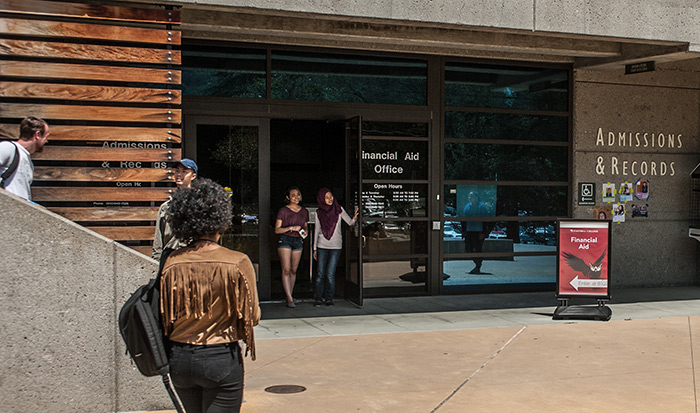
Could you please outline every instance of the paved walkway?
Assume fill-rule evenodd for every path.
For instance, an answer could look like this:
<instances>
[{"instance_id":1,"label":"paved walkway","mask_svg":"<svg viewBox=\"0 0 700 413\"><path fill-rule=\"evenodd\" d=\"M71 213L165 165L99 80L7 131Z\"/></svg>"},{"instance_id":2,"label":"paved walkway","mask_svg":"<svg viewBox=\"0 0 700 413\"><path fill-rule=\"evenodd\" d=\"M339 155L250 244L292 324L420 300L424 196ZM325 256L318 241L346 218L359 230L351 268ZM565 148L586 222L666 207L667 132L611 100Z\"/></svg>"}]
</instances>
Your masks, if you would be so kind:
<instances>
[{"instance_id":1,"label":"paved walkway","mask_svg":"<svg viewBox=\"0 0 700 413\"><path fill-rule=\"evenodd\" d=\"M700 287L621 290L608 305L613 311L612 321L553 320L551 316L557 304L552 293L500 294L367 300L362 310L340 301L336 306L316 308L306 302L288 310L282 303L263 304L263 320L256 330L258 358L254 363L246 358L246 385L243 412L513 412L572 411L697 412L696 357L700 357ZM303 386L304 392L278 395L264 390L272 386ZM573 304L593 304L589 299Z\"/></svg>"}]
</instances>

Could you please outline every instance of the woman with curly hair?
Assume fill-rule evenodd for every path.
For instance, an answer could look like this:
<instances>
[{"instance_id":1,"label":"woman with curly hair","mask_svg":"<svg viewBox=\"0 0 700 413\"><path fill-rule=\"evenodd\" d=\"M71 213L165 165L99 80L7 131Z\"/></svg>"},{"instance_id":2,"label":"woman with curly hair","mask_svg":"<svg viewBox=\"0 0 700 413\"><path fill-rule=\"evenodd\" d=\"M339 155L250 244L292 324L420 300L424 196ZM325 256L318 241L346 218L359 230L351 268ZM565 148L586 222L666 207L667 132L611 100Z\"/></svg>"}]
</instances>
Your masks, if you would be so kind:
<instances>
[{"instance_id":1,"label":"woman with curly hair","mask_svg":"<svg viewBox=\"0 0 700 413\"><path fill-rule=\"evenodd\" d=\"M219 239L229 226L232 218L231 202L223 187L208 179L196 179L190 188L180 188L173 196L167 214L167 219L176 237L188 246L174 251L167 257L162 270L160 300L163 327L170 344L169 356L172 380L187 412L239 412L242 400L244 371L239 339L246 344L246 354L251 351L251 358L255 361L255 349L253 327L258 324L261 314L258 300L254 268L249 258L243 253L230 250L218 244Z\"/></svg>"}]
</instances>

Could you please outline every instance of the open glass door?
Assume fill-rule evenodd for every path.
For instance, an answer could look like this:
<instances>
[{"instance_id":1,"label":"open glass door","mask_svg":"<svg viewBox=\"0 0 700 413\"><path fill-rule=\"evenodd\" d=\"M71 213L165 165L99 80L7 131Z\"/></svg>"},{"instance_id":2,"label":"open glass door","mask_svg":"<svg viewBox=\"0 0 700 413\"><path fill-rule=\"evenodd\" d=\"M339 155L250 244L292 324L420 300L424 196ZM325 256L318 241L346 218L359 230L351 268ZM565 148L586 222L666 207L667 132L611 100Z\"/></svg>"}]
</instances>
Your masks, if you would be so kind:
<instances>
[{"instance_id":1,"label":"open glass door","mask_svg":"<svg viewBox=\"0 0 700 413\"><path fill-rule=\"evenodd\" d=\"M345 129L346 145L346 199L351 211L354 210L354 206L360 206L360 211L357 223L346 231L345 241L346 255L346 272L345 299L358 306L363 306L362 246L363 242L360 229L362 225L361 190L361 127L362 123L360 117L355 117L346 121Z\"/></svg>"}]
</instances>

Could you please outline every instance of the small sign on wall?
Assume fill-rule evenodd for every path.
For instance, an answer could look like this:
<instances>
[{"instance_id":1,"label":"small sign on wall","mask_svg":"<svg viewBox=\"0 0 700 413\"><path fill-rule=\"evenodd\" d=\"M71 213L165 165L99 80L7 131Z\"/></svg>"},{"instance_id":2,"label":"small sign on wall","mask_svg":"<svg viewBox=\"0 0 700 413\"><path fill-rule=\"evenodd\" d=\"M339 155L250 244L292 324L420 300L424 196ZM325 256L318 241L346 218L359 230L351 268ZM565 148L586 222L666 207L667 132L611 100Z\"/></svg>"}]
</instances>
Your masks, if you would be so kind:
<instances>
[{"instance_id":1,"label":"small sign on wall","mask_svg":"<svg viewBox=\"0 0 700 413\"><path fill-rule=\"evenodd\" d=\"M655 61L648 61L646 62L642 62L630 64L625 64L625 74L632 74L645 72L654 71L655 69Z\"/></svg>"},{"instance_id":2,"label":"small sign on wall","mask_svg":"<svg viewBox=\"0 0 700 413\"><path fill-rule=\"evenodd\" d=\"M596 194L595 191L595 183L589 182L579 182L578 187L578 205L595 205Z\"/></svg>"}]
</instances>

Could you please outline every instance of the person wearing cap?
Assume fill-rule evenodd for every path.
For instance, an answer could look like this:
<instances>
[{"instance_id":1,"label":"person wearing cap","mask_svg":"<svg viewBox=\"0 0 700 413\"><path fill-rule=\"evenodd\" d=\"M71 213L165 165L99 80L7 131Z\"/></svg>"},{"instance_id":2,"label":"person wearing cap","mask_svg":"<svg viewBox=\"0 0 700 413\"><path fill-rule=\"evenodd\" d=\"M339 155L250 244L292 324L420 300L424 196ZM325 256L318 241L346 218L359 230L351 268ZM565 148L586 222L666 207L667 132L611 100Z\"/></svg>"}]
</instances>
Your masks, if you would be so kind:
<instances>
[{"instance_id":1,"label":"person wearing cap","mask_svg":"<svg viewBox=\"0 0 700 413\"><path fill-rule=\"evenodd\" d=\"M161 205L159 209L156 222L155 233L152 250L152 258L159 261L163 250L167 248L177 249L185 245L175 237L172 229L166 221L166 216L170 203L169 199ZM197 165L192 159L184 158L178 162L175 172L175 181L177 188L190 188L192 181L196 178L198 171Z\"/></svg>"}]
</instances>

